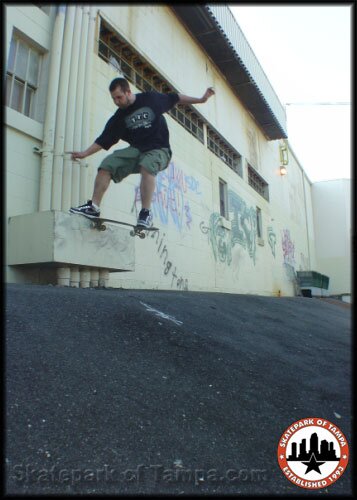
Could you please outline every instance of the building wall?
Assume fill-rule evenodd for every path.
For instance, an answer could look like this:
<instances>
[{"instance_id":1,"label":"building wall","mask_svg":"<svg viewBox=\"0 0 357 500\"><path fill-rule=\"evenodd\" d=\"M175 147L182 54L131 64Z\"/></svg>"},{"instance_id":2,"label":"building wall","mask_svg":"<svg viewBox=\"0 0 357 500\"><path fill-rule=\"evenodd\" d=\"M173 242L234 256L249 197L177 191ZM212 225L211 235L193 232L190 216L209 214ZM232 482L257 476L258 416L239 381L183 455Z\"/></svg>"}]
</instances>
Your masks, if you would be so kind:
<instances>
[{"instance_id":1,"label":"building wall","mask_svg":"<svg viewBox=\"0 0 357 500\"><path fill-rule=\"evenodd\" d=\"M331 295L351 294L351 183L349 179L339 179L314 183L312 187L313 207L313 212L315 223L316 250L318 257L317 262L321 273L330 277L329 286L329 291Z\"/></svg>"},{"instance_id":2,"label":"building wall","mask_svg":"<svg viewBox=\"0 0 357 500\"><path fill-rule=\"evenodd\" d=\"M7 217L34 212L38 210L39 181L40 177L40 156L32 151L34 147L41 148L43 136L43 122L45 106L45 97L47 89L47 82L45 78L41 83L41 91L38 103L38 111L37 120L28 117L9 107L5 107L6 146L5 150L6 172L5 178L6 192L5 210ZM17 5L12 7L6 7L6 31L4 42L6 46L6 61L9 53L11 38L15 32L43 55L43 66L44 73L48 64L48 55L51 45L51 39L53 20L53 15L49 16L36 6ZM36 281L39 273L31 270L21 272L14 268L6 266L7 281ZM5 239L7 239L7 225L5 225Z\"/></svg>"},{"instance_id":3,"label":"building wall","mask_svg":"<svg viewBox=\"0 0 357 500\"><path fill-rule=\"evenodd\" d=\"M187 95L201 96L208 86L214 86L216 95L205 104L194 106L204 119L222 135L242 156L243 173L242 178L170 116L166 115L170 133L173 157L167 170L159 174L153 201L154 221L161 233L154 233L143 240L135 239L136 263L134 272L110 273L109 286L116 287L214 291L271 295L295 295L294 271L313 268L316 261L314 246L314 223L312 213L311 186L294 154L289 154L288 175L280 176L280 141L267 141L251 115L244 108L214 64L200 48L167 6L151 6L107 5L99 8L99 14L138 52L148 61L180 92ZM8 202L7 215L37 211L40 160L32 151L33 146L41 146L41 123L36 121L36 133L30 134L15 124L25 118L14 110L8 110L7 127L7 182L8 200L17 195L16 203ZM91 86L90 143L100 134L106 121L115 111L108 89L110 81L118 75L114 68L98 57L95 42ZM102 216L130 222L135 221L140 208L139 175L127 178L119 185L111 184L102 203ZM248 163L269 183L269 201L265 200L248 183ZM122 142L107 151L102 151L88 158L88 199L91 195L96 170L102 158L115 149L128 146ZM28 23L30 35L35 6L7 7L13 21L7 24L7 40L15 22L18 8L26 19L22 21L25 32ZM228 215L227 220L220 217L219 178L227 182ZM262 211L262 238L257 237L256 207ZM9 270L8 281L22 280L17 271ZM49 39L42 44L44 51L49 49ZM99 19L97 19L96 41L99 34Z\"/></svg>"}]
</instances>

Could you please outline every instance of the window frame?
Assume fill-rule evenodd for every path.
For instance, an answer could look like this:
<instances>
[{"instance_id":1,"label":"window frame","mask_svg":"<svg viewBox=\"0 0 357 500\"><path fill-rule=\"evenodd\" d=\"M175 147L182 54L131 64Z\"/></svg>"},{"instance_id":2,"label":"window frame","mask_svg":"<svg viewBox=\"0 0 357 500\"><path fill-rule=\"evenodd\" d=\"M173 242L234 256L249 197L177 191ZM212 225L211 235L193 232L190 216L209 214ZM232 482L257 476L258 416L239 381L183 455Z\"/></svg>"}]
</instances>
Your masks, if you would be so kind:
<instances>
[{"instance_id":1,"label":"window frame","mask_svg":"<svg viewBox=\"0 0 357 500\"><path fill-rule=\"evenodd\" d=\"M219 195L220 215L227 220L229 220L228 201L228 185L226 181L225 181L221 178L219 178Z\"/></svg>"},{"instance_id":2,"label":"window frame","mask_svg":"<svg viewBox=\"0 0 357 500\"><path fill-rule=\"evenodd\" d=\"M248 176L248 184L259 194L267 201L269 202L269 186L267 182L263 179L251 165L247 162Z\"/></svg>"},{"instance_id":3,"label":"window frame","mask_svg":"<svg viewBox=\"0 0 357 500\"><path fill-rule=\"evenodd\" d=\"M230 168L242 178L242 156L235 150L216 132L208 124L207 129L207 148L213 153Z\"/></svg>"},{"instance_id":4,"label":"window frame","mask_svg":"<svg viewBox=\"0 0 357 500\"><path fill-rule=\"evenodd\" d=\"M6 77L6 93L5 104L12 109L34 120L37 93L40 83L40 77L42 66L43 54L34 48L30 43L20 36L14 33L11 39L10 51L7 62ZM27 49L26 71L24 77L18 74L16 66L18 61L19 47L22 43ZM36 77L36 83L30 82L30 75L29 75L31 55L33 52L38 58L38 65ZM23 85L20 105L14 105L13 100L15 84ZM11 68L9 67L10 63L10 57L13 45L14 43L15 47L13 57L13 63ZM28 92L30 92L30 95L28 99Z\"/></svg>"}]
</instances>

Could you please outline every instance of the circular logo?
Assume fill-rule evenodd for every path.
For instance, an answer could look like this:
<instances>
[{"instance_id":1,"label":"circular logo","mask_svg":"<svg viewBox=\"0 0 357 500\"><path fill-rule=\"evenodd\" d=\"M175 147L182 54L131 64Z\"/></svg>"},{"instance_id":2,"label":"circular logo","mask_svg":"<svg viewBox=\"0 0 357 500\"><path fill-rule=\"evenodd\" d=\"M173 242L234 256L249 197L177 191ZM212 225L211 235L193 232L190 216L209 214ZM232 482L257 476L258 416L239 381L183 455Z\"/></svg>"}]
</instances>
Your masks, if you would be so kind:
<instances>
[{"instance_id":1,"label":"circular logo","mask_svg":"<svg viewBox=\"0 0 357 500\"><path fill-rule=\"evenodd\" d=\"M314 489L326 488L338 480L347 468L349 453L348 443L345 436L337 426L327 420L319 418L306 418L295 422L288 427L281 436L278 447L278 463L285 476L295 485L307 489Z\"/></svg>"}]
</instances>

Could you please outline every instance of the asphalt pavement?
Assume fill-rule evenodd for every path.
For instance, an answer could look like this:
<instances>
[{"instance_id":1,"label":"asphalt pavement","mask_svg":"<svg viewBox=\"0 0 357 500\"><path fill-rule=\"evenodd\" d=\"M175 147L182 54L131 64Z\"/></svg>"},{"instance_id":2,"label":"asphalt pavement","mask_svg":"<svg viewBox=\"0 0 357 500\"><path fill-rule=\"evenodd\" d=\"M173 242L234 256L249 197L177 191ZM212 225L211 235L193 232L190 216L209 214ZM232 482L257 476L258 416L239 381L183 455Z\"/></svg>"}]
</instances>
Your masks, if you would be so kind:
<instances>
[{"instance_id":1,"label":"asphalt pavement","mask_svg":"<svg viewBox=\"0 0 357 500\"><path fill-rule=\"evenodd\" d=\"M312 491L298 486L287 479L278 465L277 454L280 437L291 424L301 419L317 417L336 424L346 437L351 450L351 309L318 299L206 293L107 289L82 289L29 285L10 284L5 286L5 317L6 493L13 495L90 494L139 495L243 495L298 496L306 494L351 495L352 459L342 477L330 486Z\"/></svg>"}]
</instances>

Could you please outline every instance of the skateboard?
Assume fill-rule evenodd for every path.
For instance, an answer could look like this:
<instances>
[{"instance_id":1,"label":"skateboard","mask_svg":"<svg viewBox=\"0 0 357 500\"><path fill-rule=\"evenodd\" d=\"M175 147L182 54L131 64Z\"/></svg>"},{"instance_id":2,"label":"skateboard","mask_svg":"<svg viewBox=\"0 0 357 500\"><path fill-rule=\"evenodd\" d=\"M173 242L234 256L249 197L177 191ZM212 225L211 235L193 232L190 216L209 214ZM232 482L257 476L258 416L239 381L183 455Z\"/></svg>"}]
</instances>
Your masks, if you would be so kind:
<instances>
[{"instance_id":1,"label":"skateboard","mask_svg":"<svg viewBox=\"0 0 357 500\"><path fill-rule=\"evenodd\" d=\"M98 230L103 231L107 229L105 222L107 222L127 226L134 228L130 232L130 236L138 236L142 239L146 238L145 230L150 232L155 231L159 231L159 229L155 227L148 228L144 226L136 225L120 221L104 218L96 217L92 217L82 213L77 213L74 215L81 215L88 219L92 222L92 227Z\"/></svg>"}]
</instances>

